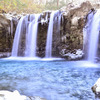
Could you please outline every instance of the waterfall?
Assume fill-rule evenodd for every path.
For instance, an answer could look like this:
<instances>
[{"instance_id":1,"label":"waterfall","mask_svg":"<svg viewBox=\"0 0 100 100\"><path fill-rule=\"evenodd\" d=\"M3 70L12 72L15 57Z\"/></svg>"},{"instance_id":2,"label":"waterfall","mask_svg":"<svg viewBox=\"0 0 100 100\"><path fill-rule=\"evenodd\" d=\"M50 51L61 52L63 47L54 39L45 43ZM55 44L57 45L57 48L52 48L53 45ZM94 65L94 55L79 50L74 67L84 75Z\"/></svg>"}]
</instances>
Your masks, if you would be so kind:
<instances>
[{"instance_id":1,"label":"waterfall","mask_svg":"<svg viewBox=\"0 0 100 100\"><path fill-rule=\"evenodd\" d=\"M10 56L15 57L21 56L20 57L22 56L27 57L36 57L36 51L37 39L38 25L38 20L40 16L39 14L34 14L36 15L29 15L25 16L20 19L18 24L17 27L15 34L13 45L12 51L12 55ZM24 40L24 44L23 42Z\"/></svg>"},{"instance_id":2,"label":"waterfall","mask_svg":"<svg viewBox=\"0 0 100 100\"><path fill-rule=\"evenodd\" d=\"M58 25L56 26L58 26L57 30L61 31L60 30L59 28L60 28L61 14L58 14L61 12L57 11L55 11L51 13L50 18L48 29L47 35L46 48L45 54L45 58L52 58L52 47L53 35L53 31L54 21L58 20Z\"/></svg>"},{"instance_id":3,"label":"waterfall","mask_svg":"<svg viewBox=\"0 0 100 100\"><path fill-rule=\"evenodd\" d=\"M13 45L12 50L12 52L11 56L13 57L17 57L18 53L18 48L20 39L21 31L23 23L25 17L22 17L19 22L17 26L17 28L15 34Z\"/></svg>"},{"instance_id":4,"label":"waterfall","mask_svg":"<svg viewBox=\"0 0 100 100\"><path fill-rule=\"evenodd\" d=\"M16 29L13 45L11 58L12 57L18 57L16 58L20 57L22 58L23 56L24 60L26 58L32 59L30 58L34 59L35 57L36 59L38 58L37 55L39 52L36 50L38 50L37 47L38 43L37 45L37 36L39 36L38 33L38 23L41 23L41 25L45 25L43 24L48 23L48 19L49 15L47 15L45 16L45 20L43 19L41 15L40 17L40 14L30 14L32 15L27 15L23 17L20 19ZM58 44L60 41L60 27L62 15L60 11L55 11L53 12L52 12L49 19L49 23L48 27L46 43L45 52L45 58L51 58L55 56L51 54L53 53L52 52L54 53L56 57L55 51L56 53L56 43ZM42 21L40 20L41 18L42 20ZM55 36L55 38L52 37ZM52 49L53 46L53 50Z\"/></svg>"},{"instance_id":5,"label":"waterfall","mask_svg":"<svg viewBox=\"0 0 100 100\"><path fill-rule=\"evenodd\" d=\"M37 39L38 25L38 20L40 16L41 15L37 14L33 16L34 20L30 21L28 28L27 40L26 44L26 48L25 53L26 51L26 57L36 57L36 53L37 43ZM32 17L32 16L31 15L31 17ZM35 18L34 19L34 17L35 17Z\"/></svg>"},{"instance_id":6,"label":"waterfall","mask_svg":"<svg viewBox=\"0 0 100 100\"><path fill-rule=\"evenodd\" d=\"M89 44L88 53L88 61L94 62L97 52L98 46L98 42L100 27L100 10L97 10L97 11L94 15L91 23L89 29L89 31L88 31L90 35L89 38L90 36L89 40Z\"/></svg>"}]
</instances>

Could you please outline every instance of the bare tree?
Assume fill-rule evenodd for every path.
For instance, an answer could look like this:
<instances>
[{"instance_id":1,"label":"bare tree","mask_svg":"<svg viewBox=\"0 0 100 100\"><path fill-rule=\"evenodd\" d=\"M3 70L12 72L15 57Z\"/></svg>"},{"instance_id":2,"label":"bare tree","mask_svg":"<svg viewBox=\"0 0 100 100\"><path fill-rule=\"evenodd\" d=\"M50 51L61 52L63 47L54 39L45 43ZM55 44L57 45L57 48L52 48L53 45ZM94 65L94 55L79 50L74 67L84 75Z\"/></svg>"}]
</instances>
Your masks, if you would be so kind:
<instances>
[{"instance_id":1,"label":"bare tree","mask_svg":"<svg viewBox=\"0 0 100 100\"><path fill-rule=\"evenodd\" d=\"M59 0L57 0L57 8L59 8Z\"/></svg>"}]
</instances>

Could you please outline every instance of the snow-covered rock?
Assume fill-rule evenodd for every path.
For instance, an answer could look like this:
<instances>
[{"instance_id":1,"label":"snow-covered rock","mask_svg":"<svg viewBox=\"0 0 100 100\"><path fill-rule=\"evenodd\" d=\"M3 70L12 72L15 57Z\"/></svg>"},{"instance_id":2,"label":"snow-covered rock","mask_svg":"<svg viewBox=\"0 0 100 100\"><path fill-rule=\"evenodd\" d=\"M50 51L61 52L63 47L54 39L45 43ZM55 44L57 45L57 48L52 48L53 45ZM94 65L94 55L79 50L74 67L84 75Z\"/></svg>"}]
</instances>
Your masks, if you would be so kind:
<instances>
[{"instance_id":1,"label":"snow-covered rock","mask_svg":"<svg viewBox=\"0 0 100 100\"><path fill-rule=\"evenodd\" d=\"M63 49L60 54L64 57L65 57L69 60L73 60L80 59L82 58L84 54L82 50L80 49L75 50L75 52L73 53L70 52L66 53L66 49Z\"/></svg>"},{"instance_id":2,"label":"snow-covered rock","mask_svg":"<svg viewBox=\"0 0 100 100\"><path fill-rule=\"evenodd\" d=\"M100 94L100 77L92 87L92 91L96 94Z\"/></svg>"},{"instance_id":3,"label":"snow-covered rock","mask_svg":"<svg viewBox=\"0 0 100 100\"><path fill-rule=\"evenodd\" d=\"M0 100L45 100L47 99L43 99L39 97L28 97L24 95L20 95L20 93L16 90L13 92L2 90L0 92Z\"/></svg>"}]
</instances>

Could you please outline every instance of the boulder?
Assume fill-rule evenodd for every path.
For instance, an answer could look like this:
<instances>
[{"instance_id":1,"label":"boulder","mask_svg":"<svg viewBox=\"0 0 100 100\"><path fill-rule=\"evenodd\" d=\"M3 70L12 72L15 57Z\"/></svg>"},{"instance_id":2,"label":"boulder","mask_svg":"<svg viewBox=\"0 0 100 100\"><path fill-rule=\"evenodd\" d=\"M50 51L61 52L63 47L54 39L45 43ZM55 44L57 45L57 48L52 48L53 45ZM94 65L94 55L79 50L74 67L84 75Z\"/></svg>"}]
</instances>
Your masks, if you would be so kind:
<instances>
[{"instance_id":1,"label":"boulder","mask_svg":"<svg viewBox=\"0 0 100 100\"><path fill-rule=\"evenodd\" d=\"M100 77L92 87L92 89L91 87L92 91L96 94L99 94L100 96Z\"/></svg>"},{"instance_id":2,"label":"boulder","mask_svg":"<svg viewBox=\"0 0 100 100\"><path fill-rule=\"evenodd\" d=\"M20 93L16 90L13 92L2 90L0 92L0 100L47 100L39 97L33 96L35 97L28 97L24 95L20 95Z\"/></svg>"},{"instance_id":3,"label":"boulder","mask_svg":"<svg viewBox=\"0 0 100 100\"><path fill-rule=\"evenodd\" d=\"M76 26L78 26L78 20L81 18L79 17L75 17L71 19L71 25Z\"/></svg>"},{"instance_id":4,"label":"boulder","mask_svg":"<svg viewBox=\"0 0 100 100\"><path fill-rule=\"evenodd\" d=\"M74 52L69 52L69 50L66 54L66 49L63 49L60 53L61 56L62 54L62 57L67 58L69 60L77 60L82 59L84 54L82 50L78 49L79 50L74 50Z\"/></svg>"}]
</instances>

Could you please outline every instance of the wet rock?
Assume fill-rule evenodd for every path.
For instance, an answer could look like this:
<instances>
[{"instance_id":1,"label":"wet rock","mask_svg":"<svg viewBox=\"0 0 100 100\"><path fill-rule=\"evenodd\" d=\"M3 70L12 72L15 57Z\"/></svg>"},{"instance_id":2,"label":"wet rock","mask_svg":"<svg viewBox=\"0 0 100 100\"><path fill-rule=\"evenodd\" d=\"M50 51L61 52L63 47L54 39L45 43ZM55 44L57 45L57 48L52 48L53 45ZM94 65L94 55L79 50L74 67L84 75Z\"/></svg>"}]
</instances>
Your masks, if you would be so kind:
<instances>
[{"instance_id":1,"label":"wet rock","mask_svg":"<svg viewBox=\"0 0 100 100\"><path fill-rule=\"evenodd\" d=\"M93 7L90 2L86 1L87 2L83 2L80 4L76 4L78 5L71 3L70 2L67 6L62 8L61 11L63 11L63 23L61 27L62 27L61 30L62 34L61 35L61 41L58 48L59 48L59 52L61 53L64 49L66 52L66 58L69 59L78 59L83 58L83 53L82 56L78 57L77 58L76 54L73 54L73 51L76 50L80 49L81 51L83 48L83 27L84 27L86 22L85 21L84 19L85 17L88 13Z\"/></svg>"},{"instance_id":2,"label":"wet rock","mask_svg":"<svg viewBox=\"0 0 100 100\"><path fill-rule=\"evenodd\" d=\"M92 87L93 88L91 88L93 92L95 95L95 97L100 99L100 77L96 82Z\"/></svg>"},{"instance_id":3,"label":"wet rock","mask_svg":"<svg viewBox=\"0 0 100 100\"><path fill-rule=\"evenodd\" d=\"M0 58L10 57L11 55L11 53L9 52L0 52Z\"/></svg>"},{"instance_id":4,"label":"wet rock","mask_svg":"<svg viewBox=\"0 0 100 100\"><path fill-rule=\"evenodd\" d=\"M93 88L91 88L94 93L96 94L100 94L100 77L96 82L92 87Z\"/></svg>"},{"instance_id":5,"label":"wet rock","mask_svg":"<svg viewBox=\"0 0 100 100\"><path fill-rule=\"evenodd\" d=\"M12 48L13 41L16 28L18 21L18 17L12 16L14 15L7 13L9 14L4 13L6 14L0 14L0 52L5 52L6 53L7 52L11 52ZM3 53L0 57L5 57L9 55L6 55Z\"/></svg>"},{"instance_id":6,"label":"wet rock","mask_svg":"<svg viewBox=\"0 0 100 100\"><path fill-rule=\"evenodd\" d=\"M3 27L10 27L10 20L9 20L2 14L0 14L0 26ZM9 31L9 30L8 29L8 31Z\"/></svg>"},{"instance_id":7,"label":"wet rock","mask_svg":"<svg viewBox=\"0 0 100 100\"><path fill-rule=\"evenodd\" d=\"M79 50L74 50L74 52L70 52L66 53L66 49L63 49L60 53L62 56L63 57L67 58L69 60L77 60L82 59L84 54L82 50L78 49Z\"/></svg>"},{"instance_id":8,"label":"wet rock","mask_svg":"<svg viewBox=\"0 0 100 100\"><path fill-rule=\"evenodd\" d=\"M0 100L47 100L39 97L33 96L35 97L28 97L24 95L20 95L20 93L16 90L13 92L2 90L0 92Z\"/></svg>"},{"instance_id":9,"label":"wet rock","mask_svg":"<svg viewBox=\"0 0 100 100\"><path fill-rule=\"evenodd\" d=\"M4 15L0 14L0 52L5 52L10 50L11 46L11 42L10 29L10 20L5 17Z\"/></svg>"},{"instance_id":10,"label":"wet rock","mask_svg":"<svg viewBox=\"0 0 100 100\"><path fill-rule=\"evenodd\" d=\"M78 20L81 18L79 17L75 17L71 19L71 25L76 26L78 26Z\"/></svg>"}]
</instances>

